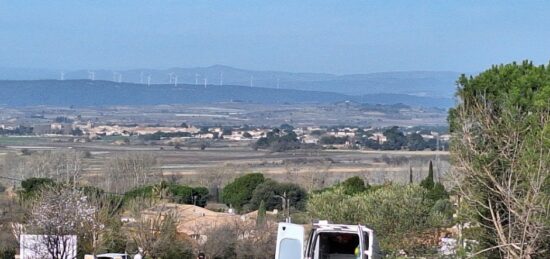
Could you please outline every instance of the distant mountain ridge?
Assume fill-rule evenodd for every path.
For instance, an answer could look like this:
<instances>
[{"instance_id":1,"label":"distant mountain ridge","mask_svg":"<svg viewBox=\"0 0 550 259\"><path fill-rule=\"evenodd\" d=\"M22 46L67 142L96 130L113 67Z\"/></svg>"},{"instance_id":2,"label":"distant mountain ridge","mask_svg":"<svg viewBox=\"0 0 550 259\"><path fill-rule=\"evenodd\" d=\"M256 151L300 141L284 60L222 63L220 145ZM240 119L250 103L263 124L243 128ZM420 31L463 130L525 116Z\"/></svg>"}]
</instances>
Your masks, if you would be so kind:
<instances>
[{"instance_id":1,"label":"distant mountain ridge","mask_svg":"<svg viewBox=\"0 0 550 259\"><path fill-rule=\"evenodd\" d=\"M351 101L360 103L383 104L393 104L402 103L407 105L416 106L447 108L453 105L452 99L393 94L348 95L339 93L318 91L310 91L290 89L280 89L231 85L185 85L162 84L152 85L129 83L119 83L101 80L26 80L22 81L8 80L0 81L0 105L15 106L34 106L38 105L71 106L145 105L174 104L216 103L223 102L247 102L269 104L298 103L332 103L346 101Z\"/></svg>"},{"instance_id":2,"label":"distant mountain ridge","mask_svg":"<svg viewBox=\"0 0 550 259\"><path fill-rule=\"evenodd\" d=\"M460 74L456 72L434 71L411 71L340 75L324 73L296 73L276 71L259 71L242 69L220 65L205 67L157 69L136 69L115 71L111 70L81 70L64 72L64 79L89 79L93 75L96 80L119 81L130 83L175 84L176 78L179 84L194 84L201 85L205 83L215 85L235 85L315 91L335 92L350 95L379 94L404 94L420 96L452 98L455 88L455 82ZM62 71L44 70L4 69L0 68L0 79L11 80L60 79Z\"/></svg>"}]
</instances>

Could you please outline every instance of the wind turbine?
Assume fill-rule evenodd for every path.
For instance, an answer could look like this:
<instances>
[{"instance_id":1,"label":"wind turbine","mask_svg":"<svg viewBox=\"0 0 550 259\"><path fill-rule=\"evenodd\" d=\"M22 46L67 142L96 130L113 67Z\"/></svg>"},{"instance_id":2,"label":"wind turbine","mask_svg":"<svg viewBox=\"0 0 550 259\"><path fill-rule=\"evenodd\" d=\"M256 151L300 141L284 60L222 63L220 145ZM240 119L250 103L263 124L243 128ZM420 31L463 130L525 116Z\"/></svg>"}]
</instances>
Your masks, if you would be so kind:
<instances>
[{"instance_id":1,"label":"wind turbine","mask_svg":"<svg viewBox=\"0 0 550 259\"><path fill-rule=\"evenodd\" d=\"M113 76L113 80L111 81L121 83L122 81L122 74L118 72L114 71L112 72Z\"/></svg>"},{"instance_id":2,"label":"wind turbine","mask_svg":"<svg viewBox=\"0 0 550 259\"><path fill-rule=\"evenodd\" d=\"M198 80L199 74L197 73L195 73L195 85L198 85Z\"/></svg>"},{"instance_id":3,"label":"wind turbine","mask_svg":"<svg viewBox=\"0 0 550 259\"><path fill-rule=\"evenodd\" d=\"M170 72L169 74L168 72L169 78L169 84L173 83L172 82L172 78L174 74L175 73Z\"/></svg>"},{"instance_id":4,"label":"wind turbine","mask_svg":"<svg viewBox=\"0 0 550 259\"><path fill-rule=\"evenodd\" d=\"M62 70L60 73L60 80L63 81L64 79L65 74Z\"/></svg>"},{"instance_id":5,"label":"wind turbine","mask_svg":"<svg viewBox=\"0 0 550 259\"><path fill-rule=\"evenodd\" d=\"M207 80L208 82L207 78L204 78L204 86L205 90L207 86Z\"/></svg>"},{"instance_id":6,"label":"wind turbine","mask_svg":"<svg viewBox=\"0 0 550 259\"><path fill-rule=\"evenodd\" d=\"M178 77L176 74L174 77L174 86L177 87L178 81Z\"/></svg>"},{"instance_id":7,"label":"wind turbine","mask_svg":"<svg viewBox=\"0 0 550 259\"><path fill-rule=\"evenodd\" d=\"M93 71L88 71L88 78L93 81L95 80L95 72Z\"/></svg>"},{"instance_id":8,"label":"wind turbine","mask_svg":"<svg viewBox=\"0 0 550 259\"><path fill-rule=\"evenodd\" d=\"M147 79L147 83L148 87L150 86L151 82L151 75L148 75Z\"/></svg>"}]
</instances>

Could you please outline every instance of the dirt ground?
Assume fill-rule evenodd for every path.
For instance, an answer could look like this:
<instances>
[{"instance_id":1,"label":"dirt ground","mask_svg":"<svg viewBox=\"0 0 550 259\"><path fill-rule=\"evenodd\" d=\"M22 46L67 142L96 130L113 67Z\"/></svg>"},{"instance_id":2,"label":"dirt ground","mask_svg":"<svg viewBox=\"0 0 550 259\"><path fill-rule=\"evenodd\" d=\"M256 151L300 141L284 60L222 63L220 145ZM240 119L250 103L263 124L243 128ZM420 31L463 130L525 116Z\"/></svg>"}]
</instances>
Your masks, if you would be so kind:
<instances>
[{"instance_id":1,"label":"dirt ground","mask_svg":"<svg viewBox=\"0 0 550 259\"><path fill-rule=\"evenodd\" d=\"M144 152L154 154L159 160L155 170L160 170L163 176L175 181L191 184L205 184L208 178L213 176L222 178L221 183L226 182L243 173L259 172L277 180L284 181L298 182L306 185L319 180L322 185L329 185L352 176L360 176L373 185L390 181L394 182L405 183L409 181L409 173L412 168L414 181L421 181L427 174L430 159L434 164L434 170L437 176L444 180L449 169L448 152L420 151L379 151L357 150L299 150L276 153L265 151L255 151L246 143L235 144L210 147L205 150L195 149L187 149L177 150L169 146L134 145L128 146L119 146L106 143L47 143L33 142L31 146L21 141L18 146L8 146L0 147L0 161L5 154L9 152L19 153L22 149L39 150L59 150L66 149L89 151L92 157L84 160L84 169L83 180L92 183L101 180L105 161L116 155L131 152Z\"/></svg>"}]
</instances>

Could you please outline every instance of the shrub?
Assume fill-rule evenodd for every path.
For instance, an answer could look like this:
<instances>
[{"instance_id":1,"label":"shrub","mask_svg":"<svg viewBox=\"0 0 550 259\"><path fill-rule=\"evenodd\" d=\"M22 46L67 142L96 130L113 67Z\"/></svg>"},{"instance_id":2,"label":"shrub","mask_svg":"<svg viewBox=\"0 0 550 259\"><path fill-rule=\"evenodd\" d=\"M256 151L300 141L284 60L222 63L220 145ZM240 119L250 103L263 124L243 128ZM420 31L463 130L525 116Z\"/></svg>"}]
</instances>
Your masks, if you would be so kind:
<instances>
[{"instance_id":1,"label":"shrub","mask_svg":"<svg viewBox=\"0 0 550 259\"><path fill-rule=\"evenodd\" d=\"M265 181L265 179L263 175L259 173L251 173L237 178L232 182L224 187L222 194L222 199L225 203L234 207L239 210L252 199L253 193L257 186Z\"/></svg>"},{"instance_id":2,"label":"shrub","mask_svg":"<svg viewBox=\"0 0 550 259\"><path fill-rule=\"evenodd\" d=\"M311 195L307 207L308 211L313 218L324 219L343 224L363 224L371 226L377 231L383 248L389 252L396 252L401 249L411 252L425 248L422 235L427 231L439 227L442 223L432 221L432 209L434 202L426 198L428 191L424 188L417 185L386 185L369 192L364 192L353 195L346 194L343 186L338 186L332 190ZM440 204L437 208L446 207Z\"/></svg>"},{"instance_id":3,"label":"shrub","mask_svg":"<svg viewBox=\"0 0 550 259\"><path fill-rule=\"evenodd\" d=\"M21 192L21 195L23 199L29 198L34 196L38 191L45 187L52 186L56 185L55 184L54 180L47 178L29 178L23 181L22 180L21 185L23 189Z\"/></svg>"},{"instance_id":4,"label":"shrub","mask_svg":"<svg viewBox=\"0 0 550 259\"><path fill-rule=\"evenodd\" d=\"M342 188L343 188L345 194L350 195L352 195L366 191L370 186L367 184L365 184L364 180L358 176L354 176L345 180L345 181L341 183Z\"/></svg>"}]
</instances>

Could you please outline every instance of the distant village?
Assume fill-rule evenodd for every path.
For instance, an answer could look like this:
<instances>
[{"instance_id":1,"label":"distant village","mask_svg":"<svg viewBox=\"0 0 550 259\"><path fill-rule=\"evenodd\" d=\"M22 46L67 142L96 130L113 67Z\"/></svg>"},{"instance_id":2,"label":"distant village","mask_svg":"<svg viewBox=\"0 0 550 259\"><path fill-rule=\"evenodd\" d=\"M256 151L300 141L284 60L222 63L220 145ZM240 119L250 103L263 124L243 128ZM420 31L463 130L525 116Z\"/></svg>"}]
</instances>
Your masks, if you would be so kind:
<instances>
[{"instance_id":1,"label":"distant village","mask_svg":"<svg viewBox=\"0 0 550 259\"><path fill-rule=\"evenodd\" d=\"M234 126L201 126L184 123L176 126L156 125L138 125L100 124L89 121L85 122L64 117L57 117L52 123L28 126L18 125L0 125L0 135L4 135L56 137L70 137L70 141L79 142L88 142L105 138L114 137L113 144L120 145L130 144L130 139L137 139L139 144L155 144L177 146L188 141L200 140L205 141L232 141L255 142L270 135L269 132L276 132L278 136L292 132L291 140L302 144L302 147L317 147L337 149L412 150L447 150L450 135L446 128L420 127L387 127L383 128L343 126L320 126L294 127L288 124L284 124L279 127L253 126L244 125Z\"/></svg>"}]
</instances>

